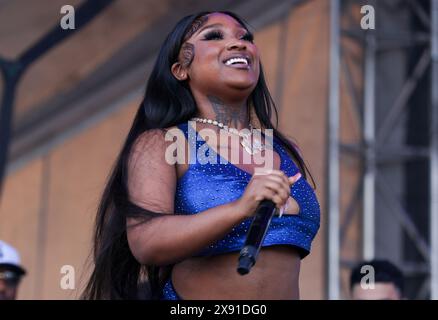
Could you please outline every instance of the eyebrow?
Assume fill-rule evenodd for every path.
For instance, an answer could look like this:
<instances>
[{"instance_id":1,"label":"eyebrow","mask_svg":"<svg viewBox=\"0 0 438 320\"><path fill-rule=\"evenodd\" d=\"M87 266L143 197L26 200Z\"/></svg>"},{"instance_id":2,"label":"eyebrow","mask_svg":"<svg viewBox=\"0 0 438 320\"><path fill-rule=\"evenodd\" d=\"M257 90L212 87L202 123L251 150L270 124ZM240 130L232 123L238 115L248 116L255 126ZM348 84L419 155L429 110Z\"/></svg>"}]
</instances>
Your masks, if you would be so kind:
<instances>
[{"instance_id":1,"label":"eyebrow","mask_svg":"<svg viewBox=\"0 0 438 320\"><path fill-rule=\"evenodd\" d=\"M205 26L197 31L196 34L200 34L202 31L213 28L219 27L223 27L223 24L219 23L214 23L216 24L213 24ZM238 23L238 27L244 30L249 33L250 33L249 30L248 30L239 24Z\"/></svg>"},{"instance_id":2,"label":"eyebrow","mask_svg":"<svg viewBox=\"0 0 438 320\"><path fill-rule=\"evenodd\" d=\"M205 30L212 28L219 27L223 25L219 23L215 23L217 24L213 24L205 26L200 29L196 32L198 34Z\"/></svg>"}]
</instances>

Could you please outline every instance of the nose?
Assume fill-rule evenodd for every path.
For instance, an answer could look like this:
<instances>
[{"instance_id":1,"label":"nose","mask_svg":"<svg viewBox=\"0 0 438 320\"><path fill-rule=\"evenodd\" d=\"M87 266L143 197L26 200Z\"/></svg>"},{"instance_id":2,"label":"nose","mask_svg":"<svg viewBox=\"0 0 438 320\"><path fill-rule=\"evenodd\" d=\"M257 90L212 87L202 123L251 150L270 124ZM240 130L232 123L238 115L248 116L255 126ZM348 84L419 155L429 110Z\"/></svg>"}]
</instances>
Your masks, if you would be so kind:
<instances>
[{"instance_id":1,"label":"nose","mask_svg":"<svg viewBox=\"0 0 438 320\"><path fill-rule=\"evenodd\" d=\"M246 45L244 41L239 39L235 39L231 41L230 41L227 46L227 49L231 51L232 50L244 50L246 49Z\"/></svg>"}]
</instances>

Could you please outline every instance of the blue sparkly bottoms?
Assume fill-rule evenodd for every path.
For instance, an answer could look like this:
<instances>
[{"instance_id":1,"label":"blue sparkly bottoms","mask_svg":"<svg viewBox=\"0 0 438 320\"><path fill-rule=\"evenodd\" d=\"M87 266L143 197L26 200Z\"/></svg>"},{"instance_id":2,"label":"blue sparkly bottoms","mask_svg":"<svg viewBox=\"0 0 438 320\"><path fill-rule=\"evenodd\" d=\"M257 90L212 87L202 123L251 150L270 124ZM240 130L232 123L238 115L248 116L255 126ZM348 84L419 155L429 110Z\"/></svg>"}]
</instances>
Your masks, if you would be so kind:
<instances>
[{"instance_id":1,"label":"blue sparkly bottoms","mask_svg":"<svg viewBox=\"0 0 438 320\"><path fill-rule=\"evenodd\" d=\"M179 214L195 214L216 206L222 205L239 199L243 193L252 176L251 174L225 160L209 146L189 123L182 123L177 127L183 131L189 145L191 161L185 174L178 180L175 195L175 211ZM312 242L320 226L320 209L318 201L313 189L305 179L301 177L291 188L291 195L301 208L297 215L274 216L264 240L262 246L285 245L292 246L298 250L303 259L310 251ZM211 244L196 255L205 256L238 251L243 247L252 218L248 218L234 228L223 238ZM280 158L280 169L289 177L294 175L300 171L287 153L278 139L274 137L273 146ZM199 153L216 159L215 163L199 163Z\"/></svg>"},{"instance_id":2,"label":"blue sparkly bottoms","mask_svg":"<svg viewBox=\"0 0 438 320\"><path fill-rule=\"evenodd\" d=\"M170 276L163 289L162 301L163 300L182 300L184 299L180 298L175 289L173 286Z\"/></svg>"}]
</instances>

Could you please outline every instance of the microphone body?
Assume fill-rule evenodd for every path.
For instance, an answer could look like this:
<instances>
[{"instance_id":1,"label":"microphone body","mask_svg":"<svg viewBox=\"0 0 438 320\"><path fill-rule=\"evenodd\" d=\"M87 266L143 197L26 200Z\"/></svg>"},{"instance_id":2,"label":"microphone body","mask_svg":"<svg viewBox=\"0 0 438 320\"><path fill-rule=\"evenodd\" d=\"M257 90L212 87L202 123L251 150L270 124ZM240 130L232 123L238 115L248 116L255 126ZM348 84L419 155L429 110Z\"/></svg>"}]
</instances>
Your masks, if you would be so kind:
<instances>
[{"instance_id":1,"label":"microphone body","mask_svg":"<svg viewBox=\"0 0 438 320\"><path fill-rule=\"evenodd\" d=\"M276 209L275 204L270 200L262 200L257 208L255 215L248 231L244 246L241 250L239 255L237 272L242 275L247 274L256 262L257 257L269 226Z\"/></svg>"}]
</instances>

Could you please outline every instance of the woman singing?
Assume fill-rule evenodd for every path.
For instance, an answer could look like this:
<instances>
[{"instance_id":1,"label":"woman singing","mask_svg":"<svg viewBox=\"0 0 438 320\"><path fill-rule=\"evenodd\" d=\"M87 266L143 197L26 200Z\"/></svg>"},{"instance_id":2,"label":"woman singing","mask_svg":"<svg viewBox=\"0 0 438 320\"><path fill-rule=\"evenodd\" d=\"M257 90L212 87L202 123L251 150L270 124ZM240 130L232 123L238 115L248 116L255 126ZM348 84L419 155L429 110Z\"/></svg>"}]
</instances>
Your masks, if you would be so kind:
<instances>
[{"instance_id":1,"label":"woman singing","mask_svg":"<svg viewBox=\"0 0 438 320\"><path fill-rule=\"evenodd\" d=\"M276 110L265 82L258 49L253 42L253 37L242 19L230 12L204 12L183 18L170 33L162 46L147 85L146 92L106 187L98 210L94 239L94 269L82 298L89 299L137 299L141 283L148 282L151 299L298 299L300 262L310 251L311 243L319 228L320 209L313 189L306 180L306 167L296 147L274 128L270 118ZM255 265L249 274L243 276L236 272L238 257L254 214L260 202L264 199L274 201L279 213L273 217ZM257 139L256 131L268 132L269 128L273 134L272 144L266 134ZM227 161L231 152L240 161ZM231 139L239 143L227 143Z\"/></svg>"}]
</instances>

